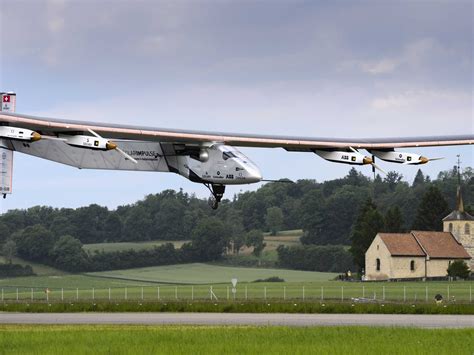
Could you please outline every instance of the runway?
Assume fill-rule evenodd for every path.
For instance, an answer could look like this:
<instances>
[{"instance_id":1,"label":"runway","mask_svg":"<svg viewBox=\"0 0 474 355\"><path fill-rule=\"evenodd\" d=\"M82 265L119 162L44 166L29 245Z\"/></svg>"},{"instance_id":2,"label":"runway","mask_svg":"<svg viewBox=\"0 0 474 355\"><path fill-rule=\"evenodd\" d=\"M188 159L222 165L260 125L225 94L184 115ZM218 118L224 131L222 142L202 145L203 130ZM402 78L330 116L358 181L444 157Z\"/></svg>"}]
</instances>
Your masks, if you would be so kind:
<instances>
[{"instance_id":1,"label":"runway","mask_svg":"<svg viewBox=\"0 0 474 355\"><path fill-rule=\"evenodd\" d=\"M198 325L217 326L221 325L288 326L385 326L431 328L474 328L474 316L470 315L409 315L387 314L301 314L223 313L0 313L0 324L90 324L167 325Z\"/></svg>"}]
</instances>

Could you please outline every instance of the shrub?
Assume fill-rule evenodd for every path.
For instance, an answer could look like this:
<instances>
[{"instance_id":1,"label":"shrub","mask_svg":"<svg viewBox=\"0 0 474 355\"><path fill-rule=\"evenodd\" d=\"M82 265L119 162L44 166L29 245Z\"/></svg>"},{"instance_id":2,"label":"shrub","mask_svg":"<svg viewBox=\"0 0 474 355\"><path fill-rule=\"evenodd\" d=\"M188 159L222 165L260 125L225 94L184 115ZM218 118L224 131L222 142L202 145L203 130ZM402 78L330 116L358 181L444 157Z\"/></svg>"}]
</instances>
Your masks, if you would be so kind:
<instances>
[{"instance_id":1,"label":"shrub","mask_svg":"<svg viewBox=\"0 0 474 355\"><path fill-rule=\"evenodd\" d=\"M35 275L30 265L27 265L23 266L19 264L0 264L0 277L14 277L27 276L31 276Z\"/></svg>"}]
</instances>

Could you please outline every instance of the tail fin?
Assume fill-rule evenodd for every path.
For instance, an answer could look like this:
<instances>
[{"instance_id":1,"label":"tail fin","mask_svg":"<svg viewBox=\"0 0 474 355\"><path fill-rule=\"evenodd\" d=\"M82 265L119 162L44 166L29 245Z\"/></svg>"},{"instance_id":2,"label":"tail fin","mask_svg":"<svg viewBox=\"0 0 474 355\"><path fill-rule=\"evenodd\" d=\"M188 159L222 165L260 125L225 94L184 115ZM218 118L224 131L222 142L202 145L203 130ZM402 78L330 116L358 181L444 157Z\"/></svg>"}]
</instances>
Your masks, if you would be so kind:
<instances>
[{"instance_id":1,"label":"tail fin","mask_svg":"<svg viewBox=\"0 0 474 355\"><path fill-rule=\"evenodd\" d=\"M5 92L0 92L1 100L1 104L0 111L14 113L16 108L16 93L12 92L8 92L4 93Z\"/></svg>"}]
</instances>

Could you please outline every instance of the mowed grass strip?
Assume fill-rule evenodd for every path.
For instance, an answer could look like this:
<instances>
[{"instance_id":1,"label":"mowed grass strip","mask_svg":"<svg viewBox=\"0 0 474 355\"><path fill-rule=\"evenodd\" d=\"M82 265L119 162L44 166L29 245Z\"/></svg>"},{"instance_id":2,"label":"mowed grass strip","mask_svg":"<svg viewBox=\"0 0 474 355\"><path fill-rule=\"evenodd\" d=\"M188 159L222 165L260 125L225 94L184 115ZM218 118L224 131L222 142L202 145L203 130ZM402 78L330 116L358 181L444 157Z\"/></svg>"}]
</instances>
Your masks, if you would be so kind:
<instances>
[{"instance_id":1,"label":"mowed grass strip","mask_svg":"<svg viewBox=\"0 0 474 355\"><path fill-rule=\"evenodd\" d=\"M83 248L86 252L93 253L97 251L106 252L113 252L129 250L145 250L160 246L168 243L172 243L176 248L180 248L184 243L189 242L188 240L178 241L159 241L155 241L137 242L126 242L106 243L102 243L84 244Z\"/></svg>"},{"instance_id":2,"label":"mowed grass strip","mask_svg":"<svg viewBox=\"0 0 474 355\"><path fill-rule=\"evenodd\" d=\"M63 354L67 353L82 354L108 354L112 353L129 354L245 354L265 353L280 354L379 354L383 353L398 354L472 354L474 347L474 334L472 329L422 329L400 328L350 327L241 327L232 326L220 327L185 326L46 326L0 326L0 352L7 354Z\"/></svg>"},{"instance_id":3,"label":"mowed grass strip","mask_svg":"<svg viewBox=\"0 0 474 355\"><path fill-rule=\"evenodd\" d=\"M232 267L198 263L193 263L189 264L182 264L142 268L88 273L88 275L93 276L127 279L141 281L160 282L164 283L197 284L230 283L231 279L235 277L241 282L249 282L270 277L277 276L288 282L306 282L325 281L335 278L337 274L331 273L277 269L254 268Z\"/></svg>"}]
</instances>

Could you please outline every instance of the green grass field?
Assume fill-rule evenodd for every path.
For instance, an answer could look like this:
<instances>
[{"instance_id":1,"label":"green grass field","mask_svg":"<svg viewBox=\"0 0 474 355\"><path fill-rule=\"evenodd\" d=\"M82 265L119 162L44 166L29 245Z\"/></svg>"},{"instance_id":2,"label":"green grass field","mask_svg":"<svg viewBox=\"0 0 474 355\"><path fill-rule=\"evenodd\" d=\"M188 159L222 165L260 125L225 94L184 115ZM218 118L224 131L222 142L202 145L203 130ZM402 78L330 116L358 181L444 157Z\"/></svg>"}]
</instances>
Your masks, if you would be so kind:
<instances>
[{"instance_id":1,"label":"green grass field","mask_svg":"<svg viewBox=\"0 0 474 355\"><path fill-rule=\"evenodd\" d=\"M190 326L64 326L2 325L0 329L0 352L6 354L62 354L66 353L83 354L109 354L113 353L130 354L252 354L260 353L273 354L457 354L472 354L474 347L474 333L472 329L428 329L349 327L238 327L234 326L218 327Z\"/></svg>"},{"instance_id":2,"label":"green grass field","mask_svg":"<svg viewBox=\"0 0 474 355\"><path fill-rule=\"evenodd\" d=\"M155 247L160 246L167 243L172 243L177 248L181 247L185 243L189 241L148 241L146 242L128 242L106 243L84 244L83 247L84 250L89 253L93 253L97 251L108 252L112 252L128 250L132 249L135 250L141 250L152 249Z\"/></svg>"},{"instance_id":3,"label":"green grass field","mask_svg":"<svg viewBox=\"0 0 474 355\"><path fill-rule=\"evenodd\" d=\"M334 278L337 275L333 273L326 273L278 269L248 268L220 266L216 265L197 263L183 264L141 268L133 269L88 273L88 275L101 277L131 279L140 281L166 283L189 284L206 284L229 283L231 279L235 277L241 282L249 282L274 276L278 276L288 282L307 282L326 281Z\"/></svg>"},{"instance_id":4,"label":"green grass field","mask_svg":"<svg viewBox=\"0 0 474 355\"><path fill-rule=\"evenodd\" d=\"M56 301L103 299L124 300L186 300L199 299L210 300L210 286L219 300L233 300L231 280L235 276L238 280L235 297L240 300L262 300L267 299L282 300L287 299L317 301L333 299L346 301L362 297L380 300L414 302L432 302L437 292L450 302L467 302L474 301L474 282L371 282L367 283L332 281L334 274L277 269L243 268L220 266L205 264L183 264L136 269L119 270L81 275L67 275L13 278L0 280L1 296L3 300L16 300L18 291L18 300L46 300L45 289L49 288L48 300ZM267 283L251 282L257 279L263 279L272 276L282 277L286 282Z\"/></svg>"}]
</instances>

